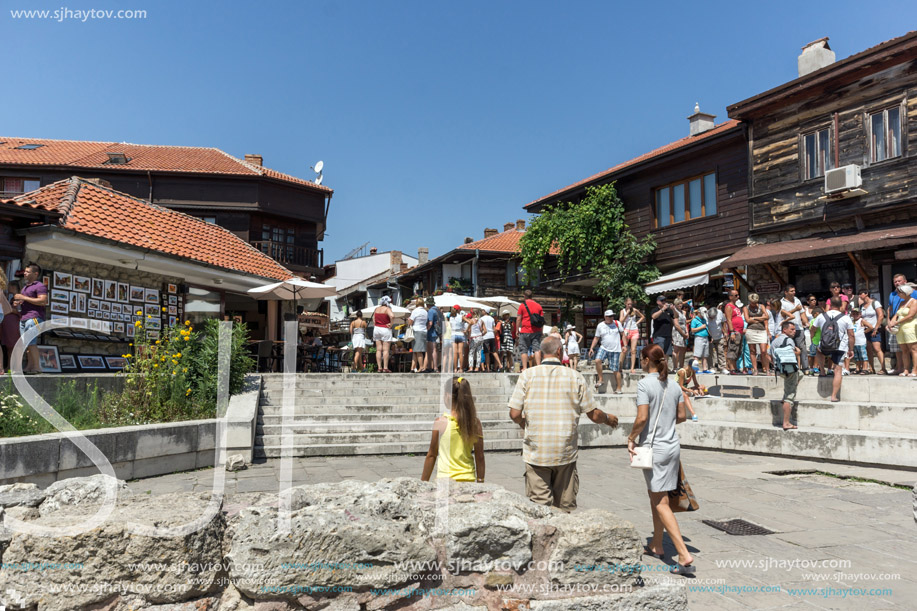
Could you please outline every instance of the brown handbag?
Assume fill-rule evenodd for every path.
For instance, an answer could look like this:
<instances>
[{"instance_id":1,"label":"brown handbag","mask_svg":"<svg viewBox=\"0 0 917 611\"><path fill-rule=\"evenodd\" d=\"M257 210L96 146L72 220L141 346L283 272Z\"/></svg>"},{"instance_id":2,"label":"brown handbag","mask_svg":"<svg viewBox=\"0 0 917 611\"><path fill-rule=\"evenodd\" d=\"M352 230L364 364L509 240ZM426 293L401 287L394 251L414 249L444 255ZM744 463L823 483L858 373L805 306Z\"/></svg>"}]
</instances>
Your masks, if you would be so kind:
<instances>
[{"instance_id":1,"label":"brown handbag","mask_svg":"<svg viewBox=\"0 0 917 611\"><path fill-rule=\"evenodd\" d=\"M684 472L683 466L680 460L679 467L679 472L678 485L677 489L668 492L669 500L669 506L673 512L682 512L695 511L699 509L699 505L696 499Z\"/></svg>"}]
</instances>

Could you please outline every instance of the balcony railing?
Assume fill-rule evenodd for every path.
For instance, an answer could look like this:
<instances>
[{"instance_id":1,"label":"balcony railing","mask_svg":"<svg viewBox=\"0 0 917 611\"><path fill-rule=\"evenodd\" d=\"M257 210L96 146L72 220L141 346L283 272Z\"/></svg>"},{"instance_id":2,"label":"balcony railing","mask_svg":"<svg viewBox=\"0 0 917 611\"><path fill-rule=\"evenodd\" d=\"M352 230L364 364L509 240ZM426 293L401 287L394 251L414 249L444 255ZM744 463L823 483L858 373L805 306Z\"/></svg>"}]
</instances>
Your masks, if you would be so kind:
<instances>
[{"instance_id":1,"label":"balcony railing","mask_svg":"<svg viewBox=\"0 0 917 611\"><path fill-rule=\"evenodd\" d=\"M321 269L323 265L323 250L270 241L251 241L252 245L263 253L284 265L290 267Z\"/></svg>"}]
</instances>

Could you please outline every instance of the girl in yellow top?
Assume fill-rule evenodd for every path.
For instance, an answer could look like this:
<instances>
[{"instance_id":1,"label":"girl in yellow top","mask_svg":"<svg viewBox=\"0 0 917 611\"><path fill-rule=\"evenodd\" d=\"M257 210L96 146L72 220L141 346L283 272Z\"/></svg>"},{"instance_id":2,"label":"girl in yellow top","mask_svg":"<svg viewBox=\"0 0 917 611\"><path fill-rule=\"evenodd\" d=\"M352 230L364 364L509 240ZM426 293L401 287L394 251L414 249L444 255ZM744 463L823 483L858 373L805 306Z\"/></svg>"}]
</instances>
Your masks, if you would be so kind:
<instances>
[{"instance_id":1,"label":"girl in yellow top","mask_svg":"<svg viewBox=\"0 0 917 611\"><path fill-rule=\"evenodd\" d=\"M438 461L437 478L450 478L456 481L484 481L485 465L483 450L483 433L481 423L477 416L469 382L462 376L452 381L451 398L451 410L445 413L434 422L430 446L426 456L421 479L429 482L434 465ZM472 450L475 456L472 463Z\"/></svg>"}]
</instances>

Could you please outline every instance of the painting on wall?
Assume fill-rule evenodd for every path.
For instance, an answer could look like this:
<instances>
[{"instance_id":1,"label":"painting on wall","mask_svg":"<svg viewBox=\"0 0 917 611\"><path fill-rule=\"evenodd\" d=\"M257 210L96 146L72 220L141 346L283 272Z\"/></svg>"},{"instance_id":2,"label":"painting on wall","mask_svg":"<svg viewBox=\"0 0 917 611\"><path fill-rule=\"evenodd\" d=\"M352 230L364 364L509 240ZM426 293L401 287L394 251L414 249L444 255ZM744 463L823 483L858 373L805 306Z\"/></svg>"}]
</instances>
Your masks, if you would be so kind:
<instances>
[{"instance_id":1,"label":"painting on wall","mask_svg":"<svg viewBox=\"0 0 917 611\"><path fill-rule=\"evenodd\" d=\"M73 289L73 274L58 272L53 272L53 289L60 289L69 291Z\"/></svg>"},{"instance_id":2,"label":"painting on wall","mask_svg":"<svg viewBox=\"0 0 917 611\"><path fill-rule=\"evenodd\" d=\"M149 304L159 304L159 289L151 289L147 288L144 292L145 297L144 301Z\"/></svg>"},{"instance_id":3,"label":"painting on wall","mask_svg":"<svg viewBox=\"0 0 917 611\"><path fill-rule=\"evenodd\" d=\"M57 373L61 372L60 360L58 354L58 350L57 346L44 345L46 346L39 345L37 347L39 358L39 366L42 372L50 372Z\"/></svg>"},{"instance_id":4,"label":"painting on wall","mask_svg":"<svg viewBox=\"0 0 917 611\"><path fill-rule=\"evenodd\" d=\"M104 282L102 279L94 278L92 280L92 289L91 293L92 297L98 299L102 299L104 294Z\"/></svg>"},{"instance_id":5,"label":"painting on wall","mask_svg":"<svg viewBox=\"0 0 917 611\"><path fill-rule=\"evenodd\" d=\"M128 303L129 299L129 285L126 283L117 282L117 301L121 303Z\"/></svg>"},{"instance_id":6,"label":"painting on wall","mask_svg":"<svg viewBox=\"0 0 917 611\"><path fill-rule=\"evenodd\" d=\"M83 276L74 276L73 286L73 290L78 292L85 293L89 293L91 290L91 278Z\"/></svg>"},{"instance_id":7,"label":"painting on wall","mask_svg":"<svg viewBox=\"0 0 917 611\"><path fill-rule=\"evenodd\" d=\"M81 369L106 369L105 361L102 356L88 355L78 355L78 359Z\"/></svg>"}]
</instances>

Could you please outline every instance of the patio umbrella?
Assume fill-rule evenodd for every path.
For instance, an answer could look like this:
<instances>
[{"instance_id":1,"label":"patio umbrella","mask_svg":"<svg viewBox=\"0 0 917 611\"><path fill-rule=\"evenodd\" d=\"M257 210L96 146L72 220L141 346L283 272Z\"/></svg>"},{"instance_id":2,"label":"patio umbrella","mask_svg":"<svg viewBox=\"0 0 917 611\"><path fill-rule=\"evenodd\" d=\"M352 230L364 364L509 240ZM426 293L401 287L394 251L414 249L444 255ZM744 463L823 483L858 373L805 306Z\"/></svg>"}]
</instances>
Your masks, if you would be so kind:
<instances>
[{"instance_id":1,"label":"patio umbrella","mask_svg":"<svg viewBox=\"0 0 917 611\"><path fill-rule=\"evenodd\" d=\"M487 309L488 306L484 304L479 300L469 297L452 293L444 293L434 297L434 301L437 307L448 309L452 308L456 305L463 309Z\"/></svg>"},{"instance_id":2,"label":"patio umbrella","mask_svg":"<svg viewBox=\"0 0 917 611\"><path fill-rule=\"evenodd\" d=\"M514 317L516 316L520 303L503 296L495 296L493 297L477 297L473 299L496 309L501 316L504 312L509 312Z\"/></svg>"},{"instance_id":3,"label":"patio umbrella","mask_svg":"<svg viewBox=\"0 0 917 611\"><path fill-rule=\"evenodd\" d=\"M257 299L278 300L293 300L322 298L336 295L337 291L334 286L325 284L317 283L294 277L287 280L250 289L246 292Z\"/></svg>"},{"instance_id":4,"label":"patio umbrella","mask_svg":"<svg viewBox=\"0 0 917 611\"><path fill-rule=\"evenodd\" d=\"M393 320L402 320L408 317L411 311L402 307L393 305L389 305L393 312ZM379 306L371 306L361 310L364 319L369 320L371 319L375 310Z\"/></svg>"}]
</instances>

